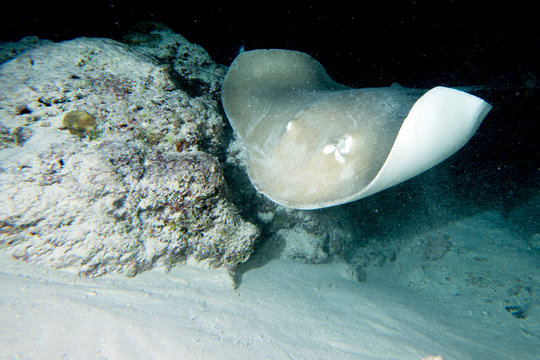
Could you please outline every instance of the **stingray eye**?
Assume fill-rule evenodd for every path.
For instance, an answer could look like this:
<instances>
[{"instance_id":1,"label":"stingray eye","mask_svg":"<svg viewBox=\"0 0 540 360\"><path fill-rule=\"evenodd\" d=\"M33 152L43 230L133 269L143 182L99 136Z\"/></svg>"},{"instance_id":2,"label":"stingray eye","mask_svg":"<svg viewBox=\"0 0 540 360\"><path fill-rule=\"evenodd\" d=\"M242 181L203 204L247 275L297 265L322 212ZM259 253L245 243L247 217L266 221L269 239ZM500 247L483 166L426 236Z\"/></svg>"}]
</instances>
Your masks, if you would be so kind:
<instances>
[{"instance_id":1,"label":"stingray eye","mask_svg":"<svg viewBox=\"0 0 540 360\"><path fill-rule=\"evenodd\" d=\"M337 146L338 151L341 155L345 155L349 153L351 149L353 142L352 136L348 135L345 135L339 142Z\"/></svg>"},{"instance_id":2,"label":"stingray eye","mask_svg":"<svg viewBox=\"0 0 540 360\"><path fill-rule=\"evenodd\" d=\"M323 149L323 153L327 155L332 154L336 149L336 145L334 144L327 144Z\"/></svg>"},{"instance_id":3,"label":"stingray eye","mask_svg":"<svg viewBox=\"0 0 540 360\"><path fill-rule=\"evenodd\" d=\"M350 152L353 142L352 136L346 134L335 142L327 145L322 149L323 153L327 155L334 154L335 158L340 164L344 164L346 161L345 156Z\"/></svg>"},{"instance_id":4,"label":"stingray eye","mask_svg":"<svg viewBox=\"0 0 540 360\"><path fill-rule=\"evenodd\" d=\"M334 153L341 155L346 155L350 152L353 142L353 138L349 135L345 135L338 140L337 141L327 145L323 148L323 153L328 155Z\"/></svg>"}]
</instances>

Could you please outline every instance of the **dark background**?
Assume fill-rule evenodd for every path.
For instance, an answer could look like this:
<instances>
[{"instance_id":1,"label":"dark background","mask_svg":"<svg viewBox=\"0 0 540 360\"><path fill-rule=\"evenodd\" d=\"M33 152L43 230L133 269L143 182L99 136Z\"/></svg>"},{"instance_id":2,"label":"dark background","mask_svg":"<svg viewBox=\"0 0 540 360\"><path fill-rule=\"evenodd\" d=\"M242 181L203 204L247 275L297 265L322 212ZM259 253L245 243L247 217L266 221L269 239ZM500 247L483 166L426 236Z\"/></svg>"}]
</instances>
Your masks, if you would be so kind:
<instances>
[{"instance_id":1,"label":"dark background","mask_svg":"<svg viewBox=\"0 0 540 360\"><path fill-rule=\"evenodd\" d=\"M22 36L35 35L55 42L82 36L120 39L135 24L142 21L160 22L205 48L216 62L229 66L242 45L247 50L259 48L283 48L307 52L319 60L335 80L353 87L388 86L395 82L408 87L429 88L437 85L456 86L481 86L475 93L495 106L469 144L445 163L452 175L448 180L454 193L464 193L465 200L511 208L513 203L538 193L540 162L538 143L539 101L538 93L539 35L538 12L533 9L534 2L505 1L501 2L456 1L326 1L319 5L298 1L282 5L250 1L232 6L230 1L216 5L208 2L160 1L135 2L131 1L51 1L10 2L11 8L2 8L0 19L0 41L18 41Z\"/></svg>"},{"instance_id":2,"label":"dark background","mask_svg":"<svg viewBox=\"0 0 540 360\"><path fill-rule=\"evenodd\" d=\"M2 8L0 25L0 40L16 41L27 35L34 35L55 41L70 39L81 36L104 37L119 39L137 22L151 20L163 23L189 40L203 46L217 62L228 66L242 44L246 49L265 48L284 48L307 52L318 59L336 80L355 86L387 85L395 81L407 86L426 86L434 81L452 85L503 85L515 85L522 73L532 70L539 62L538 49L539 43L537 11L532 6L515 2L492 2L482 5L476 1L326 1L317 6L312 2L290 1L288 5L250 1L240 5L230 5L231 1L225 1L220 5L199 1L62 1L11 1L12 9Z\"/></svg>"}]
</instances>

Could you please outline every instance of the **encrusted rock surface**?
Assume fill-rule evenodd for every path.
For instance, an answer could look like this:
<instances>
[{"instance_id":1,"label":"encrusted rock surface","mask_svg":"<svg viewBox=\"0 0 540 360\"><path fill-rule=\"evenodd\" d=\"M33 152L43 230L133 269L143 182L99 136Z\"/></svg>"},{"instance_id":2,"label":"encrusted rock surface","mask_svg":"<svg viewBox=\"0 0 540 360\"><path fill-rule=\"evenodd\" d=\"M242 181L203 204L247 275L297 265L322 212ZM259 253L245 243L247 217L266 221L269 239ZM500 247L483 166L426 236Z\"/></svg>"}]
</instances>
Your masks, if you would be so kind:
<instances>
[{"instance_id":1,"label":"encrusted rock surface","mask_svg":"<svg viewBox=\"0 0 540 360\"><path fill-rule=\"evenodd\" d=\"M259 231L256 226L243 220L231 202L217 157L223 149L224 120L220 113L216 95L223 72L200 47L165 29L154 32L155 43L150 47L144 42L130 45L106 39L80 38L59 43L46 43L19 55L0 66L0 212L0 246L17 258L90 275L119 272L132 276L138 272L158 265L168 267L189 258L232 269L250 257ZM95 117L96 126L85 129L84 134L74 134L64 127L62 121L70 111L83 111ZM171 58L165 62L164 48L168 49ZM181 58L179 54L189 54L189 59Z\"/></svg>"},{"instance_id":2,"label":"encrusted rock surface","mask_svg":"<svg viewBox=\"0 0 540 360\"><path fill-rule=\"evenodd\" d=\"M42 39L35 36L27 36L16 42L4 42L0 41L0 64L30 49L44 45L52 43L50 40Z\"/></svg>"},{"instance_id":3,"label":"encrusted rock surface","mask_svg":"<svg viewBox=\"0 0 540 360\"><path fill-rule=\"evenodd\" d=\"M215 63L201 46L188 42L182 35L174 33L168 28L161 24L153 22L144 22L135 25L133 29L124 36L124 41L130 45L139 47L149 54L163 62L168 63L171 70L175 76L174 79L184 90L193 96L198 96L206 94L210 94L218 98L220 97L221 83L227 70L225 66Z\"/></svg>"}]
</instances>

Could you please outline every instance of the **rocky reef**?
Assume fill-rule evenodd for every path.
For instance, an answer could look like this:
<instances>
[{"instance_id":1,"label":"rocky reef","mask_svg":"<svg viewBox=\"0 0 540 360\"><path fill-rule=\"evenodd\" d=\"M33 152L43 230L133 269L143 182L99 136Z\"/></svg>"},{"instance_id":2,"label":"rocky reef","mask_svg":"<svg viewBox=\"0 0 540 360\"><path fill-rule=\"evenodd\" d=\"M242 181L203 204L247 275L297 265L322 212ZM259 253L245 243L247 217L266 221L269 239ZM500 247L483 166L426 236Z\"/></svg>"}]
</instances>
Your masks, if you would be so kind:
<instances>
[{"instance_id":1,"label":"rocky reef","mask_svg":"<svg viewBox=\"0 0 540 360\"><path fill-rule=\"evenodd\" d=\"M250 256L259 233L257 226L242 219L230 198L219 160L224 148L223 131L225 125L216 96L224 71L223 67L214 63L202 48L160 26L149 27L142 32L131 32L125 43L107 39L81 38L58 43L34 41L24 53L10 51L14 56L0 66L0 245L15 258L95 276L117 271L131 277L143 270L158 266L169 267L181 261L193 260L233 270Z\"/></svg>"}]
</instances>

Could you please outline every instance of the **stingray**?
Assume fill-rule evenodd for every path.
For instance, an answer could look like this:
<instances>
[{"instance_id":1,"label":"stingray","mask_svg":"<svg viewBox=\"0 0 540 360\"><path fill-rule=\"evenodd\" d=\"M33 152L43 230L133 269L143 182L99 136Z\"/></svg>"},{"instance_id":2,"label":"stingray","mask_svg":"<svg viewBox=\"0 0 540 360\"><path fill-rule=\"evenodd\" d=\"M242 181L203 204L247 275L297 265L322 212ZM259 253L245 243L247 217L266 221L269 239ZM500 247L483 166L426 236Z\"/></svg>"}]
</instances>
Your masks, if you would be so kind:
<instances>
[{"instance_id":1,"label":"stingray","mask_svg":"<svg viewBox=\"0 0 540 360\"><path fill-rule=\"evenodd\" d=\"M429 90L411 89L398 86L356 89L337 83L329 77L321 64L305 53L287 50L255 50L241 53L232 63L225 77L222 89L222 103L230 124L247 149L247 164L249 178L257 190L278 204L299 209L316 209L338 205L360 199L402 182L431 168L455 153L472 137L491 108L484 100L460 90L444 87L436 87Z\"/></svg>"}]
</instances>

